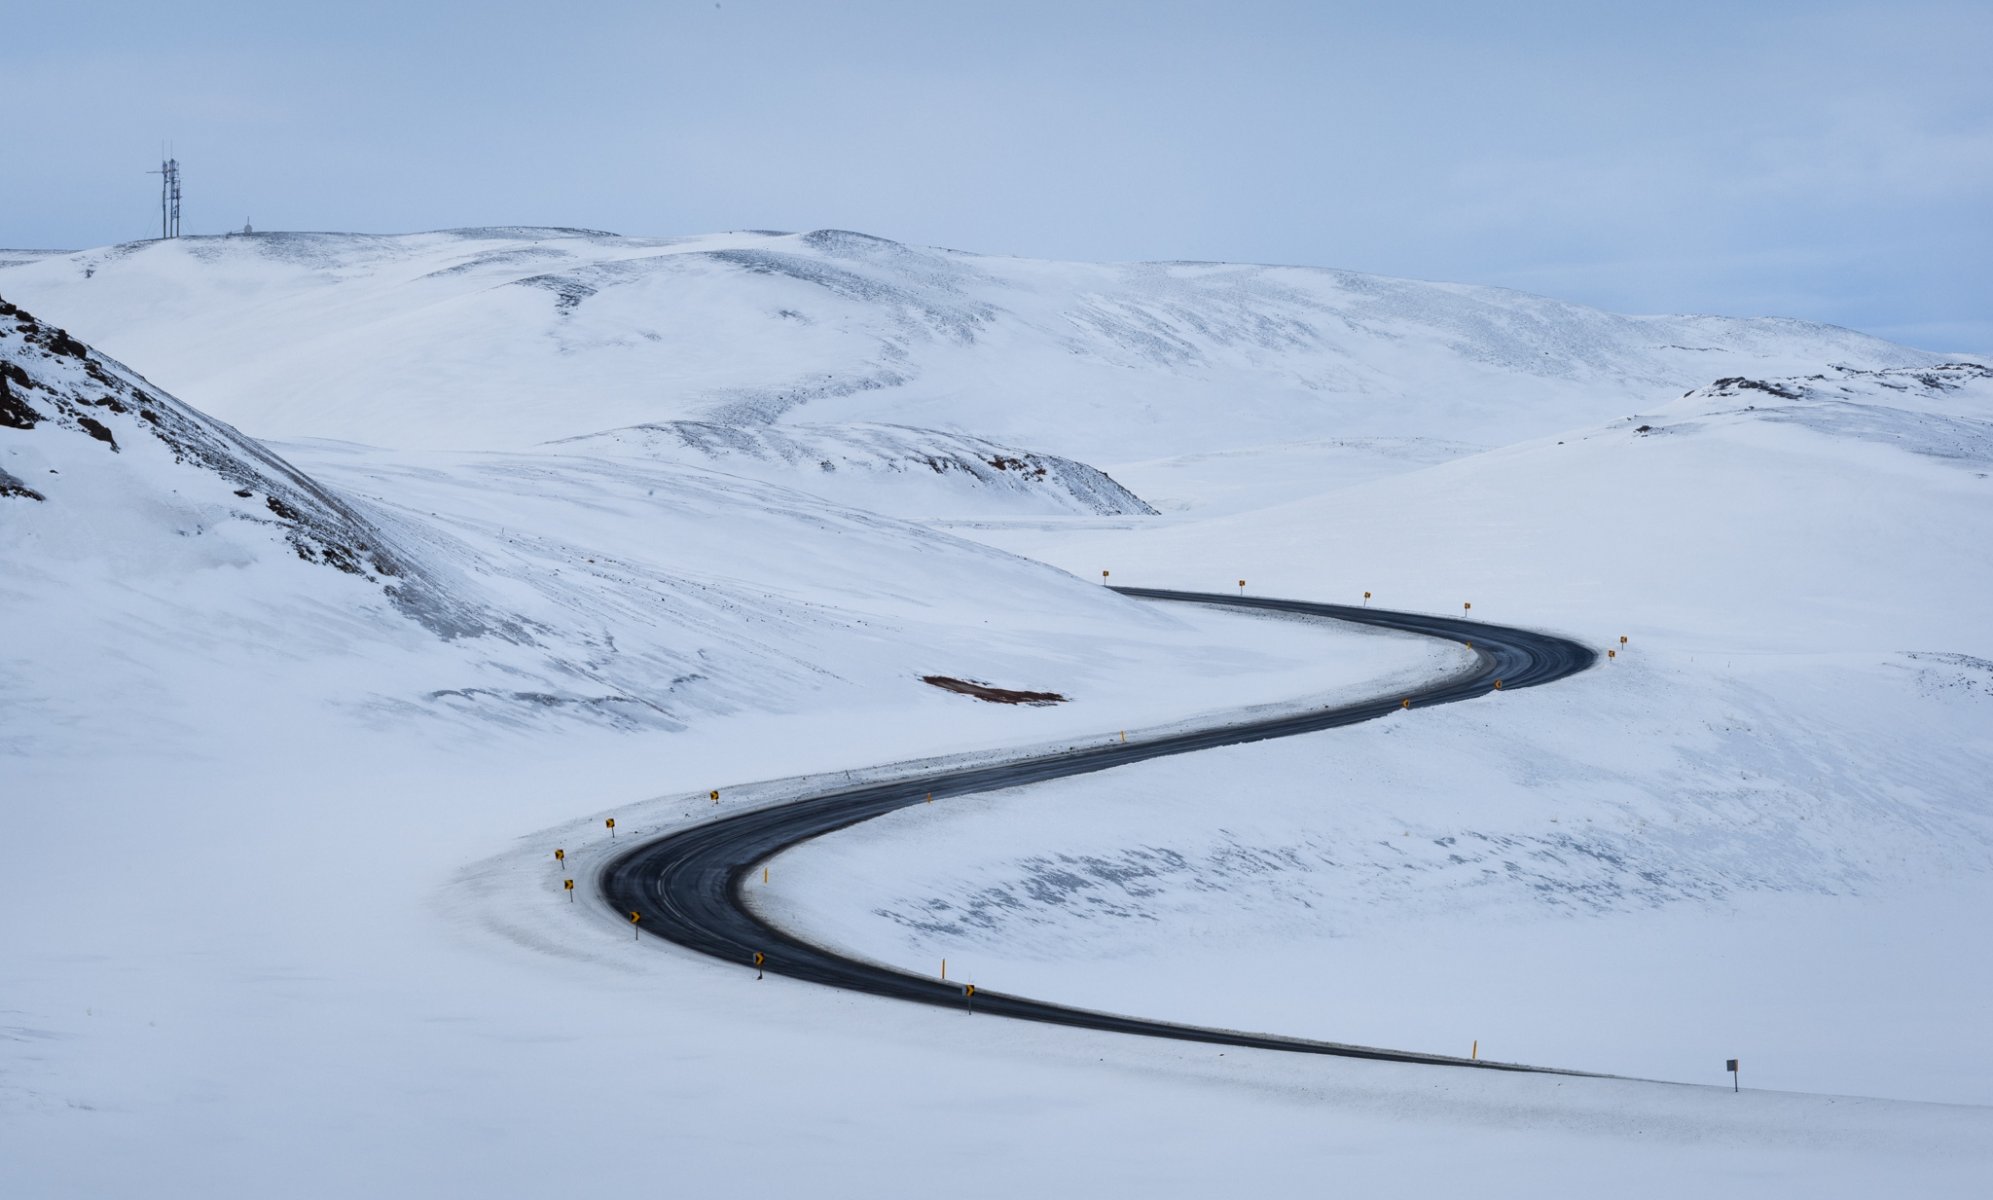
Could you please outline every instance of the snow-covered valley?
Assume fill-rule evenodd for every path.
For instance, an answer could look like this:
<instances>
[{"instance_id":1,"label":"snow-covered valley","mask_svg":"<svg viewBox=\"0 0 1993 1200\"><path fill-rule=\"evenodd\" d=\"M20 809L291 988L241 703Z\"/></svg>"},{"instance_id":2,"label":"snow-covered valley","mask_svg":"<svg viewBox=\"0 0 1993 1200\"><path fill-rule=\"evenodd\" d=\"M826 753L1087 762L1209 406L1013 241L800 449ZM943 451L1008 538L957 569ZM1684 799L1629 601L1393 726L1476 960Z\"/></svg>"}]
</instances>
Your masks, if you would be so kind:
<instances>
[{"instance_id":1,"label":"snow-covered valley","mask_svg":"<svg viewBox=\"0 0 1993 1200\"><path fill-rule=\"evenodd\" d=\"M23 1195L353 1193L384 1169L418 1192L633 1185L665 1153L678 1187L814 1178L831 1195L1042 1190L1191 1195L1280 1186L1534 1194L1593 1186L1627 1194L1975 1194L1993 1167L1993 967L1972 949L1993 902L1993 645L1981 619L1993 577L1993 368L1784 320L1618 316L1503 291L1292 268L996 260L833 231L659 239L526 229L180 239L65 254L0 254L0 812L10 856L0 952L0 1189ZM1402 689L1463 656L1428 640L1133 601L1100 582L1356 601L1558 631L1615 656L1561 684L892 814L784 852L751 899L786 926L871 959L1097 1009L1669 1080L1559 1081L1165 1044L936 1012L769 977L631 936L585 885L615 843L924 759L977 756ZM1067 697L1039 707L984 703L922 683L931 672ZM1719 1067L1742 1056L1743 1096Z\"/></svg>"}]
</instances>

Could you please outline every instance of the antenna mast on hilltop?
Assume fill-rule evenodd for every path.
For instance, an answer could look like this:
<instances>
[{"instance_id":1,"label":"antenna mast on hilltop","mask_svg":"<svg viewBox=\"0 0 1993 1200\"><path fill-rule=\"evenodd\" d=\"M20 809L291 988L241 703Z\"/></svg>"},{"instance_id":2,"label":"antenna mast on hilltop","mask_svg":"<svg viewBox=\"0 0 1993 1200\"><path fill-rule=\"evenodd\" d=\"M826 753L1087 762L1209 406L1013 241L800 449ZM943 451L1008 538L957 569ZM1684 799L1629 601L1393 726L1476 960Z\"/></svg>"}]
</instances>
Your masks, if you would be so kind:
<instances>
[{"instance_id":1,"label":"antenna mast on hilltop","mask_svg":"<svg viewBox=\"0 0 1993 1200\"><path fill-rule=\"evenodd\" d=\"M164 158L160 169L151 172L162 176L161 214L162 218L162 239L179 238L181 227L181 180L177 159L169 156Z\"/></svg>"}]
</instances>

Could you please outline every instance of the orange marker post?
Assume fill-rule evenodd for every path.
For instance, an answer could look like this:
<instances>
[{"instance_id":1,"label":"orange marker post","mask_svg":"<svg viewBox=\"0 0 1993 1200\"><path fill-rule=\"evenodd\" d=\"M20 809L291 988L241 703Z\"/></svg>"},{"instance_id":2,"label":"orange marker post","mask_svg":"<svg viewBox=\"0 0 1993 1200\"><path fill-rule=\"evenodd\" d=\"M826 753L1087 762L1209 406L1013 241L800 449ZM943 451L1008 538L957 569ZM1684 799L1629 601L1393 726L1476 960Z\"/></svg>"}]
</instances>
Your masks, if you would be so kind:
<instances>
[{"instance_id":1,"label":"orange marker post","mask_svg":"<svg viewBox=\"0 0 1993 1200\"><path fill-rule=\"evenodd\" d=\"M564 889L569 895L571 903L574 901L574 880L570 878L564 880Z\"/></svg>"},{"instance_id":2,"label":"orange marker post","mask_svg":"<svg viewBox=\"0 0 1993 1200\"><path fill-rule=\"evenodd\" d=\"M610 832L614 841L616 823L615 819L612 817L605 820L605 826Z\"/></svg>"},{"instance_id":3,"label":"orange marker post","mask_svg":"<svg viewBox=\"0 0 1993 1200\"><path fill-rule=\"evenodd\" d=\"M629 914L629 919L633 929L633 940L636 940L640 935L638 929L638 924L641 919L641 913L632 910Z\"/></svg>"}]
</instances>

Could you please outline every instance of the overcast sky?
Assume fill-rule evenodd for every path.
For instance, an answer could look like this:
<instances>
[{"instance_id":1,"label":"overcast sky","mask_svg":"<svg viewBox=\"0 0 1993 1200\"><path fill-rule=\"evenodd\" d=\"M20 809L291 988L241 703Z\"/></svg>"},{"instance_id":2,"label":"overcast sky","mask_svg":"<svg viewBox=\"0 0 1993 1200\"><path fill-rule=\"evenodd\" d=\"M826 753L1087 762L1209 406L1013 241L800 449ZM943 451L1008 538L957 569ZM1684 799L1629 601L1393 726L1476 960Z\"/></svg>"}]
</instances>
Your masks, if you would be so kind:
<instances>
[{"instance_id":1,"label":"overcast sky","mask_svg":"<svg viewBox=\"0 0 1993 1200\"><path fill-rule=\"evenodd\" d=\"M498 223L570 224L634 234L838 227L979 252L1088 260L1199 259L1327 265L1403 276L1507 285L1621 311L1788 315L1841 323L1939 350L1993 351L1993 2L1827 3L1188 3L694 0L639 3L144 3L8 0L0 29L0 246L81 247L157 235L159 142L170 137L185 174L187 233L233 228L398 231Z\"/></svg>"}]
</instances>

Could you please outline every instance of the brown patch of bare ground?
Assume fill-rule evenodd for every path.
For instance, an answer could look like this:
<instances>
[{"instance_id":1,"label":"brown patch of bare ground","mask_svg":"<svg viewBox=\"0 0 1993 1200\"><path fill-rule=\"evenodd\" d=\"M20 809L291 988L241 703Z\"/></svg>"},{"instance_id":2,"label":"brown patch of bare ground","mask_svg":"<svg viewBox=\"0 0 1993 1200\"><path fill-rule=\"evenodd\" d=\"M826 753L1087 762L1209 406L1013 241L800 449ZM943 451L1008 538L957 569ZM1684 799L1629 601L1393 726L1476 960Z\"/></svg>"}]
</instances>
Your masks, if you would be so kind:
<instances>
[{"instance_id":1,"label":"brown patch of bare ground","mask_svg":"<svg viewBox=\"0 0 1993 1200\"><path fill-rule=\"evenodd\" d=\"M922 681L944 690L991 702L1009 704L1049 705L1064 702L1068 698L1056 692L1027 691L997 688L983 683L939 675L922 676Z\"/></svg>"}]
</instances>

